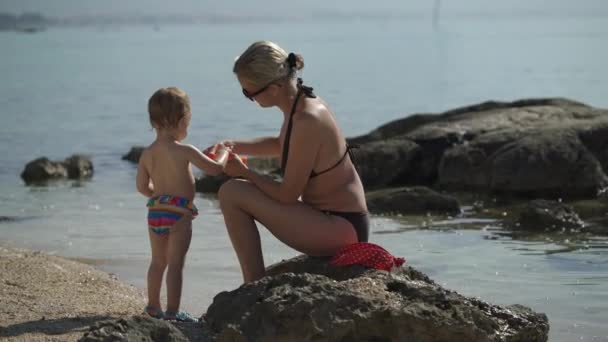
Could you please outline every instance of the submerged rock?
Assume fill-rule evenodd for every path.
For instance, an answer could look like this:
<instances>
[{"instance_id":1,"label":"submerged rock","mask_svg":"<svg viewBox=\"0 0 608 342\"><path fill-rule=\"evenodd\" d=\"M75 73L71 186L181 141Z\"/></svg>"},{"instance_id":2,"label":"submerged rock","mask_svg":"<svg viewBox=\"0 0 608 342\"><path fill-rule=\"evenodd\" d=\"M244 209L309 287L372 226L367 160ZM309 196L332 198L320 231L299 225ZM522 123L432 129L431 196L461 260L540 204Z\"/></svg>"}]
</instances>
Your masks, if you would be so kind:
<instances>
[{"instance_id":1,"label":"submerged rock","mask_svg":"<svg viewBox=\"0 0 608 342\"><path fill-rule=\"evenodd\" d=\"M62 164L66 167L68 174L68 178L73 179L79 179L88 178L92 177L94 171L92 162L90 158L86 156L82 155L72 155L65 160Z\"/></svg>"},{"instance_id":2,"label":"submerged rock","mask_svg":"<svg viewBox=\"0 0 608 342\"><path fill-rule=\"evenodd\" d=\"M217 193L222 184L229 180L231 178L224 174L214 176L202 174L203 175L195 179L195 187L197 192L206 193ZM263 174L265 174L276 179L278 177L279 167L279 163L278 158L256 158L249 158L247 162L247 166L252 169Z\"/></svg>"},{"instance_id":3,"label":"submerged rock","mask_svg":"<svg viewBox=\"0 0 608 342\"><path fill-rule=\"evenodd\" d=\"M557 201L552 201L539 199L529 202L520 214L519 221L519 227L531 231L560 231L563 229L581 229L585 227L584 223L579 217L572 207Z\"/></svg>"},{"instance_id":4,"label":"submerged rock","mask_svg":"<svg viewBox=\"0 0 608 342\"><path fill-rule=\"evenodd\" d=\"M279 158L273 157L253 157L249 158L248 157L247 166L250 168L266 174L278 174L280 171L280 162Z\"/></svg>"},{"instance_id":5,"label":"submerged rock","mask_svg":"<svg viewBox=\"0 0 608 342\"><path fill-rule=\"evenodd\" d=\"M134 163L138 163L142 153L145 148L146 147L140 146L133 146L129 151L127 154L123 155L121 159L129 161Z\"/></svg>"},{"instance_id":6,"label":"submerged rock","mask_svg":"<svg viewBox=\"0 0 608 342\"><path fill-rule=\"evenodd\" d=\"M217 193L222 184L229 180L231 178L228 176L223 174L216 176L204 175L195 179L195 186L196 192L205 193Z\"/></svg>"},{"instance_id":7,"label":"submerged rock","mask_svg":"<svg viewBox=\"0 0 608 342\"><path fill-rule=\"evenodd\" d=\"M234 291L218 293L207 312L207 319L217 341L415 341L419 342L444 341L458 342L493 341L547 341L549 328L547 316L520 305L500 307L444 289L419 272L409 267L398 269L391 273L354 266L337 268L330 266L325 258L298 257L269 268L267 276L258 281L244 285Z\"/></svg>"},{"instance_id":8,"label":"submerged rock","mask_svg":"<svg viewBox=\"0 0 608 342\"><path fill-rule=\"evenodd\" d=\"M392 188L381 190L372 191L367 193L367 203L369 211L376 214L380 213L399 214L425 214L429 212L451 214L456 214L460 212L460 206L456 198L451 196L442 194L423 186L411 187Z\"/></svg>"},{"instance_id":9,"label":"submerged rock","mask_svg":"<svg viewBox=\"0 0 608 342\"><path fill-rule=\"evenodd\" d=\"M92 177L93 173L93 164L89 157L82 155L73 155L62 161L52 161L45 157L38 158L28 163L20 175L26 184L34 184L43 183L51 180L64 179L86 179Z\"/></svg>"},{"instance_id":10,"label":"submerged rock","mask_svg":"<svg viewBox=\"0 0 608 342\"><path fill-rule=\"evenodd\" d=\"M32 184L40 182L44 182L49 180L67 178L68 176L68 172L65 166L60 162L54 162L45 157L42 157L29 162L25 167L21 174L21 177L26 184Z\"/></svg>"}]
</instances>

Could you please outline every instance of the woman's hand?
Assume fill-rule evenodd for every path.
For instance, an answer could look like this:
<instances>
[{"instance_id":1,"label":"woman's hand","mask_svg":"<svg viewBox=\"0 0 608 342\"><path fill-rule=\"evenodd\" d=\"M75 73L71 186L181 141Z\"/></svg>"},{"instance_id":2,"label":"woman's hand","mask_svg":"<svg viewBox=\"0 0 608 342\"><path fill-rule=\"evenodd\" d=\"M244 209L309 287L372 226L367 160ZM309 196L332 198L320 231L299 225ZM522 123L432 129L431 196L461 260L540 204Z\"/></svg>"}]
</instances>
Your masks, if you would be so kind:
<instances>
[{"instance_id":1,"label":"woman's hand","mask_svg":"<svg viewBox=\"0 0 608 342\"><path fill-rule=\"evenodd\" d=\"M239 177L244 178L248 170L247 166L243 162L239 157L239 156L231 152L228 160L224 168L224 173L233 178Z\"/></svg>"},{"instance_id":2,"label":"woman's hand","mask_svg":"<svg viewBox=\"0 0 608 342\"><path fill-rule=\"evenodd\" d=\"M225 140L216 143L211 146L207 147L203 152L206 154L210 153L217 154L219 153L218 148L222 147L227 148L230 152L234 146L234 142L230 140Z\"/></svg>"}]
</instances>

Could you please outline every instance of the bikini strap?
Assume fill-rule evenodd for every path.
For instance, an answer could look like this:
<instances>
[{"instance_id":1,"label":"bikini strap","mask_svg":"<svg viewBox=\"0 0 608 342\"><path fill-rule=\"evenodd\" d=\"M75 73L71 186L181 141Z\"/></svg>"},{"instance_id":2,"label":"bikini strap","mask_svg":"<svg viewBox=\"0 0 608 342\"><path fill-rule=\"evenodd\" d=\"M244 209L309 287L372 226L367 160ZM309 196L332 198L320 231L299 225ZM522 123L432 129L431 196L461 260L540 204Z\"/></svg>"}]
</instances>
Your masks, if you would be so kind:
<instances>
[{"instance_id":1,"label":"bikini strap","mask_svg":"<svg viewBox=\"0 0 608 342\"><path fill-rule=\"evenodd\" d=\"M302 78L298 78L297 81L297 85L298 89L302 91L306 96L312 98L316 98L316 96L313 91L314 89L311 87L307 86L303 84L303 80ZM292 109L292 113L293 115L293 111Z\"/></svg>"},{"instance_id":2,"label":"bikini strap","mask_svg":"<svg viewBox=\"0 0 608 342\"><path fill-rule=\"evenodd\" d=\"M281 172L284 174L288 156L289 152L289 146L292 129L293 125L292 122L292 118L295 113L296 107L301 96L303 94L308 97L312 98L316 98L316 96L313 92L313 88L304 85L302 78L297 78L297 86L298 90L293 104L291 110L288 120L288 124L283 145L283 149L281 165Z\"/></svg>"},{"instance_id":3,"label":"bikini strap","mask_svg":"<svg viewBox=\"0 0 608 342\"><path fill-rule=\"evenodd\" d=\"M353 153L352 154L352 149L360 148L359 147L359 146L354 144L350 145L346 142L346 150L342 156L335 164L328 168L318 173L316 173L313 169L311 172L310 178L313 178L332 170L342 163L346 157L348 155L356 169L356 165Z\"/></svg>"}]
</instances>

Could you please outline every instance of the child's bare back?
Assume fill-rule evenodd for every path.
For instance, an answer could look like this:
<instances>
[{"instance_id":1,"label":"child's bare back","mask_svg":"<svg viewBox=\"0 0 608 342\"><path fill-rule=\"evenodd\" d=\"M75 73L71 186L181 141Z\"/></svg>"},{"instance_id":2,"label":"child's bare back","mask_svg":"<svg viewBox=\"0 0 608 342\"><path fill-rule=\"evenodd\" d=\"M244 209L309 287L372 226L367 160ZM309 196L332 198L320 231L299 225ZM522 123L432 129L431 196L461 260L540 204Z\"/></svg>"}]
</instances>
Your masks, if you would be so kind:
<instances>
[{"instance_id":1,"label":"child's bare back","mask_svg":"<svg viewBox=\"0 0 608 342\"><path fill-rule=\"evenodd\" d=\"M152 196L167 195L177 196L193 200L195 193L195 180L192 172L191 163L196 157L197 152L194 147L180 143L171 139L158 139L145 149L141 157L141 161L148 172L153 185L153 192ZM200 167L205 173L214 175L221 173L221 169L222 165L211 160L207 161L200 160ZM201 154L200 159L207 157Z\"/></svg>"}]
</instances>

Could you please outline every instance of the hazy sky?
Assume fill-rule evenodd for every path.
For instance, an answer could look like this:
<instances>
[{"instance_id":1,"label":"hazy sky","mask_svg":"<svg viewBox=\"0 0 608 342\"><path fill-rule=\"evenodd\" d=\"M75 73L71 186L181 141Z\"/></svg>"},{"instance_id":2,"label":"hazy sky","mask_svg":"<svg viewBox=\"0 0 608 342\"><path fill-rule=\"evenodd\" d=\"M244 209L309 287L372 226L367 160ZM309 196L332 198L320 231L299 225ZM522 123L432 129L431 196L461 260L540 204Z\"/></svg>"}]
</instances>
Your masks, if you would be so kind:
<instances>
[{"instance_id":1,"label":"hazy sky","mask_svg":"<svg viewBox=\"0 0 608 342\"><path fill-rule=\"evenodd\" d=\"M418 12L431 10L436 0L380 0L376 1L362 0L310 0L304 1L288 0L127 0L0 0L0 12L20 13L26 11L38 11L49 16L61 17L81 15L108 14L138 14L143 15L188 14L229 13L241 15L254 14L271 14L276 15L284 12L293 14L302 13L312 13L325 10L351 12L392 12L397 11ZM508 0L504 1L482 0L440 0L442 11L447 12L531 13L538 12L607 15L608 11L608 0Z\"/></svg>"}]
</instances>

